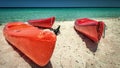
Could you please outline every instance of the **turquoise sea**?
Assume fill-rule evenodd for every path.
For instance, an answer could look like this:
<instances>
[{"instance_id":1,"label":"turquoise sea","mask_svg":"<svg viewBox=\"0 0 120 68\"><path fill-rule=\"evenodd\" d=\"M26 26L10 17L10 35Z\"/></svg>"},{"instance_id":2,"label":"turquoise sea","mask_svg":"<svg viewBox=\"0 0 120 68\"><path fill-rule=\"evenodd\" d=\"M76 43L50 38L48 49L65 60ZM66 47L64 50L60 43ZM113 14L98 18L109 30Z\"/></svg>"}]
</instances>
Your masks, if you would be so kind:
<instances>
[{"instance_id":1,"label":"turquoise sea","mask_svg":"<svg viewBox=\"0 0 120 68\"><path fill-rule=\"evenodd\" d=\"M53 16L55 16L57 21L61 21L74 20L78 18L82 18L86 17L91 18L115 18L120 17L120 8L0 8L0 23L3 23L15 21L26 21L30 19L34 19L45 18Z\"/></svg>"}]
</instances>

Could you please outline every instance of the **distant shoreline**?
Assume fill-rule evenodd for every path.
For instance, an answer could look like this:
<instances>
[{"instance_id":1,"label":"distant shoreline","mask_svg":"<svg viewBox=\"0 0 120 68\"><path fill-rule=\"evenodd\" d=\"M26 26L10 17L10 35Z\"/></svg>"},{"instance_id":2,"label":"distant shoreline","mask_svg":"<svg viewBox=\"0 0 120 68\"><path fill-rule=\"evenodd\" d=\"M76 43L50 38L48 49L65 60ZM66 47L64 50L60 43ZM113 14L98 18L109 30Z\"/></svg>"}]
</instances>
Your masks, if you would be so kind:
<instances>
[{"instance_id":1,"label":"distant shoreline","mask_svg":"<svg viewBox=\"0 0 120 68\"><path fill-rule=\"evenodd\" d=\"M120 20L120 17L115 18L117 17L107 17L105 18L91 18L89 19L101 20L102 22L102 19L113 19ZM75 21L77 19L80 19L78 18L77 18L74 20L65 20L57 21L57 20L54 22L60 22L71 21ZM9 21L7 22L0 22L0 24L3 24L11 22L18 22L16 21ZM20 22L24 22L26 21L22 21ZM83 18L84 18L84 17L83 16Z\"/></svg>"}]
</instances>

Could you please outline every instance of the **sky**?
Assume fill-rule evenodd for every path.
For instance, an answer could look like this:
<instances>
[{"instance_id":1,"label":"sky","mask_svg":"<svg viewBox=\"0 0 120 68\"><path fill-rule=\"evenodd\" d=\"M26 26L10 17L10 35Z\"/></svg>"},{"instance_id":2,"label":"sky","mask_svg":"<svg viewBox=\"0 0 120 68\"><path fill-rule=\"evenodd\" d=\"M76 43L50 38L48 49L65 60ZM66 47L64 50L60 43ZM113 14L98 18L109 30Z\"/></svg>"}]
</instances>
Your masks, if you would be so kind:
<instances>
[{"instance_id":1,"label":"sky","mask_svg":"<svg viewBox=\"0 0 120 68\"><path fill-rule=\"evenodd\" d=\"M120 0L0 0L0 7L120 7Z\"/></svg>"}]
</instances>

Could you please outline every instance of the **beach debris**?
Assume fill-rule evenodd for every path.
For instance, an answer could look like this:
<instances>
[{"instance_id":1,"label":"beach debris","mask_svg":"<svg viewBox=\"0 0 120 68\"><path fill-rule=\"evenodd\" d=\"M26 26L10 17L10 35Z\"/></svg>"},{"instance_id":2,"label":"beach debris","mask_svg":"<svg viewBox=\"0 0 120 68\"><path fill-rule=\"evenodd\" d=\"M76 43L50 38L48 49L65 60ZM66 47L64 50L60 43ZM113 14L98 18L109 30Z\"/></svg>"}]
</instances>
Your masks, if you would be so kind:
<instances>
[{"instance_id":1,"label":"beach debris","mask_svg":"<svg viewBox=\"0 0 120 68\"><path fill-rule=\"evenodd\" d=\"M76 60L77 63L80 63L78 62L80 61Z\"/></svg>"}]
</instances>

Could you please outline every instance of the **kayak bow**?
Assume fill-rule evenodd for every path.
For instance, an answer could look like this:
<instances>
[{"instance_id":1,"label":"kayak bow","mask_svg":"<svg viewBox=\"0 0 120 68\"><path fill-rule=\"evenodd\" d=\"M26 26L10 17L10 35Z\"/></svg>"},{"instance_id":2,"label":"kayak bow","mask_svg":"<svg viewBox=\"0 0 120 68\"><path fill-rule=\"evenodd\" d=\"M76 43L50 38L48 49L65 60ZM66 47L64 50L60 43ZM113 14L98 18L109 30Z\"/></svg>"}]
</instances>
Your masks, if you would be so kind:
<instances>
[{"instance_id":1,"label":"kayak bow","mask_svg":"<svg viewBox=\"0 0 120 68\"><path fill-rule=\"evenodd\" d=\"M52 28L53 23L54 25L55 17L52 17L48 18L40 19L28 20L28 23L34 26L45 28Z\"/></svg>"},{"instance_id":2,"label":"kayak bow","mask_svg":"<svg viewBox=\"0 0 120 68\"><path fill-rule=\"evenodd\" d=\"M83 19L77 19L75 22L75 29L79 32L83 34L89 38L90 39L97 43L98 43L101 38L102 35L105 29L105 27L104 29L105 25L104 22L100 21L101 22L97 22L97 21L86 18L81 18Z\"/></svg>"}]
</instances>

